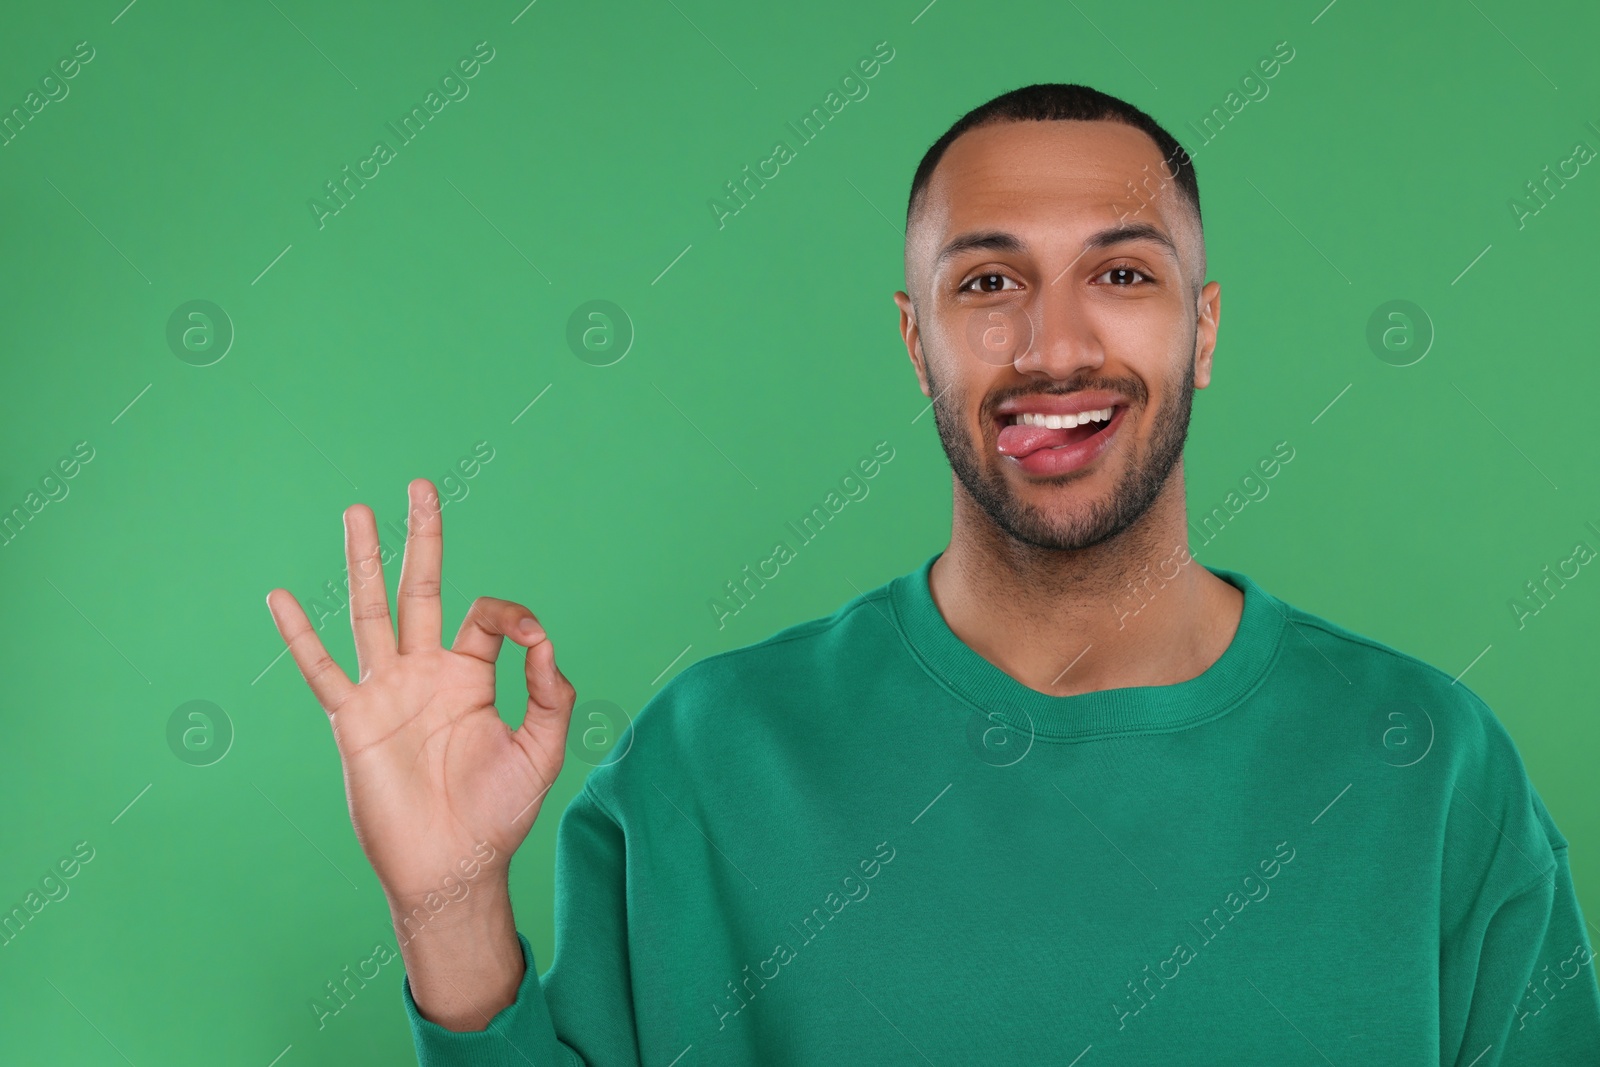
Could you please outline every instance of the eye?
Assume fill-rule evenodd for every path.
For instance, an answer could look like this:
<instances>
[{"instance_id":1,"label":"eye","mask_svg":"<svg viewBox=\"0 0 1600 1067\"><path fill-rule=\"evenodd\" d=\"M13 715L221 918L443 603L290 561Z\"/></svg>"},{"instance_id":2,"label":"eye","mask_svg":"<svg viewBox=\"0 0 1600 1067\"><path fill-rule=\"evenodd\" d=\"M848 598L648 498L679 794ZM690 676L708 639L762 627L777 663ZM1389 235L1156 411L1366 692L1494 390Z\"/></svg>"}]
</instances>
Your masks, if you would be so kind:
<instances>
[{"instance_id":1,"label":"eye","mask_svg":"<svg viewBox=\"0 0 1600 1067\"><path fill-rule=\"evenodd\" d=\"M1154 282L1153 278L1144 271L1128 266L1120 266L1111 268L1099 275L1096 280L1108 277L1114 278L1111 284L1115 287L1128 287L1132 285L1131 276L1136 276L1143 279L1147 283Z\"/></svg>"},{"instance_id":2,"label":"eye","mask_svg":"<svg viewBox=\"0 0 1600 1067\"><path fill-rule=\"evenodd\" d=\"M975 291L988 292L1003 291L1005 282L1013 282L1013 288L1020 288L1019 284L1015 284L1015 280L1006 275L992 272L977 276L960 286L960 291ZM976 283L977 289L972 288Z\"/></svg>"}]
</instances>

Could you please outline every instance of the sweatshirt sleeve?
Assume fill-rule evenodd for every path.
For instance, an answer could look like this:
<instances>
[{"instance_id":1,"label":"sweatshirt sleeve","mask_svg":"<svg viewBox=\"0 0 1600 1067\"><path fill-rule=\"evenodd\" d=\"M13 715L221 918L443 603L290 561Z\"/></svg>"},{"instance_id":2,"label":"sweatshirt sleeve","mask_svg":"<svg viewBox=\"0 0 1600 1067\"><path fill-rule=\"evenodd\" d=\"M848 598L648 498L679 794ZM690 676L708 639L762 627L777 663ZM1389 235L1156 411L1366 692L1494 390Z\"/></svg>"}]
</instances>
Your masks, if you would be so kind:
<instances>
[{"instance_id":1,"label":"sweatshirt sleeve","mask_svg":"<svg viewBox=\"0 0 1600 1067\"><path fill-rule=\"evenodd\" d=\"M572 1067L583 1062L558 1040L538 978L531 946L519 931L518 936L526 969L514 1002L496 1014L484 1031L451 1031L421 1016L412 996L408 977L402 977L402 992L420 1067L562 1067Z\"/></svg>"},{"instance_id":2,"label":"sweatshirt sleeve","mask_svg":"<svg viewBox=\"0 0 1600 1067\"><path fill-rule=\"evenodd\" d=\"M1450 724L1454 758L1445 782L1450 800L1443 833L1439 983L1440 1067L1600 1067L1600 993L1587 923L1577 899L1568 860L1569 844L1534 787L1511 737L1478 695L1451 682L1454 698L1466 700Z\"/></svg>"},{"instance_id":3,"label":"sweatshirt sleeve","mask_svg":"<svg viewBox=\"0 0 1600 1067\"><path fill-rule=\"evenodd\" d=\"M602 807L587 783L562 814L557 833L555 881L555 945L550 972L539 978L530 944L518 933L526 969L514 1001L497 1014L483 1031L450 1031L419 1015L406 977L402 981L402 992L420 1067L584 1067L589 1064L639 1064L628 956L626 902L626 853L622 828Z\"/></svg>"},{"instance_id":4,"label":"sweatshirt sleeve","mask_svg":"<svg viewBox=\"0 0 1600 1067\"><path fill-rule=\"evenodd\" d=\"M1459 1062L1464 1066L1487 1047L1493 1050L1478 1063L1515 1067L1562 1064L1600 1066L1600 987L1597 983L1592 948L1570 874L1567 847L1554 850L1555 866L1548 874L1511 899L1496 912L1486 932L1478 971L1483 994L1476 993Z\"/></svg>"},{"instance_id":5,"label":"sweatshirt sleeve","mask_svg":"<svg viewBox=\"0 0 1600 1067\"><path fill-rule=\"evenodd\" d=\"M1542 1067L1555 1064L1600 1066L1600 991L1587 924L1577 899L1569 867L1568 844L1535 790L1521 777L1519 763L1503 777L1513 783L1503 807L1484 799L1495 791L1484 791L1477 802L1463 804L1481 839L1491 843L1494 858L1476 870L1479 882L1460 902L1467 905L1457 921L1447 925L1440 949L1441 1067ZM1466 864L1478 851L1457 845L1458 858ZM1501 818L1490 822L1484 804L1497 813Z\"/></svg>"}]
</instances>

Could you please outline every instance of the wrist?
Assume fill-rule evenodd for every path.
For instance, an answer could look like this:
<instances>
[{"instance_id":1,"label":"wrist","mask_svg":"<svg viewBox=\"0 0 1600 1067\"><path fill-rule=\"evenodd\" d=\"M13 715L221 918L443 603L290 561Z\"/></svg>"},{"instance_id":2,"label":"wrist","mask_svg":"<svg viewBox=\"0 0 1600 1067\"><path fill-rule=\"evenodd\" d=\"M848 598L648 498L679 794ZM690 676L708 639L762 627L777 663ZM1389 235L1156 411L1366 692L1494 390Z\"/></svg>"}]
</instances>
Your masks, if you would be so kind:
<instances>
[{"instance_id":1,"label":"wrist","mask_svg":"<svg viewBox=\"0 0 1600 1067\"><path fill-rule=\"evenodd\" d=\"M391 921L402 944L431 930L478 929L501 927L512 912L508 883L503 874L498 878L485 877L477 882L458 886L458 891L448 896L439 892L406 894L384 891Z\"/></svg>"},{"instance_id":2,"label":"wrist","mask_svg":"<svg viewBox=\"0 0 1600 1067\"><path fill-rule=\"evenodd\" d=\"M424 1018L455 1031L483 1030L497 1013L514 1002L526 968L508 893L484 890L432 914L420 905L402 911L402 901L389 902L397 940L417 1010Z\"/></svg>"},{"instance_id":3,"label":"wrist","mask_svg":"<svg viewBox=\"0 0 1600 1067\"><path fill-rule=\"evenodd\" d=\"M410 913L420 908L431 914L477 910L487 902L483 898L498 895L504 899L508 894L510 852L499 851L488 840L480 840L469 855L461 845L460 858L452 863L438 857L386 858L386 863L372 862L391 913Z\"/></svg>"}]
</instances>

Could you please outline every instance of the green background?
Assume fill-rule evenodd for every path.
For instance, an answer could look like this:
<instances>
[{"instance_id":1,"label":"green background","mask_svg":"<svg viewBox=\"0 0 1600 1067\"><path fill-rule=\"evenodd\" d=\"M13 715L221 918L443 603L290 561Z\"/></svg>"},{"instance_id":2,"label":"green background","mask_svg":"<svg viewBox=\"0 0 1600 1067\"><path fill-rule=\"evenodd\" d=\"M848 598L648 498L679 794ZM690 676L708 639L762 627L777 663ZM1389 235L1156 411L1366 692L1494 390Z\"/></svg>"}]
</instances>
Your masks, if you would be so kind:
<instances>
[{"instance_id":1,"label":"green background","mask_svg":"<svg viewBox=\"0 0 1600 1067\"><path fill-rule=\"evenodd\" d=\"M1583 142L1600 149L1593 8L1498 1L1187 4L716 4L701 0L353 5L115 1L10 7L0 19L0 111L10 112L84 39L95 55L0 153L3 276L0 511L20 506L80 440L95 455L0 553L5 611L0 905L9 911L80 840L96 855L0 954L0 1059L7 1063L332 1064L409 1061L398 961L319 1031L309 1001L392 935L381 893L352 834L330 729L274 631L263 596L282 584L308 606L343 569L340 511L357 500L403 522L406 480L425 475L459 495L445 510L447 634L479 593L528 602L548 624L579 695L634 712L688 663L817 615L921 562L948 539L949 471L897 333L904 197L920 154L961 113L999 92L1035 81L1082 81L1143 106L1194 151L1223 316L1213 387L1198 394L1186 465L1191 513L1216 507L1281 440L1296 456L1198 557L1245 573L1282 598L1435 664L1481 694L1505 724L1562 831L1586 913L1600 916L1600 819L1594 800L1600 578L1587 567L1521 628L1508 602L1584 543L1600 549L1595 303L1600 177L1589 164L1520 228L1508 202ZM707 604L883 439L897 458L751 605L719 629ZM719 228L708 202L823 98L881 40L895 57L740 213ZM324 227L307 205L482 40L495 58ZM588 765L570 759L513 871L521 927L548 963L554 829ZM568 317L596 298L623 308L636 338L620 362L595 367L568 348ZM1368 318L1391 299L1419 304L1437 335L1421 361L1394 367L1367 344ZM192 299L220 305L237 335L222 360L196 367L168 347L168 318ZM235 733L223 759L194 767L168 747L168 719L191 699L216 703ZM1209 145L1192 128L1283 40L1296 55ZM342 606L322 634L348 671L355 663ZM442 480L481 441L494 457L453 490ZM514 653L499 674L515 708L522 678Z\"/></svg>"}]
</instances>

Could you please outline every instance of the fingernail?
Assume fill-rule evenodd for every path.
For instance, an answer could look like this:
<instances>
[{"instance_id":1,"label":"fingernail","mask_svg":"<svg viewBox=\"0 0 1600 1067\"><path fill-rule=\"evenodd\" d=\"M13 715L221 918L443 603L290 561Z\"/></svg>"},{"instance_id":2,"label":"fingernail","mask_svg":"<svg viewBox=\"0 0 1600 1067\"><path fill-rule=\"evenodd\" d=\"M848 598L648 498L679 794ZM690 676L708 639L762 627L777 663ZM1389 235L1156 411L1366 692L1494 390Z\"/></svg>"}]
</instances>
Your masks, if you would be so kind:
<instances>
[{"instance_id":1,"label":"fingernail","mask_svg":"<svg viewBox=\"0 0 1600 1067\"><path fill-rule=\"evenodd\" d=\"M523 634L531 636L539 631L539 626L532 617L526 617L520 621L518 628Z\"/></svg>"}]
</instances>

